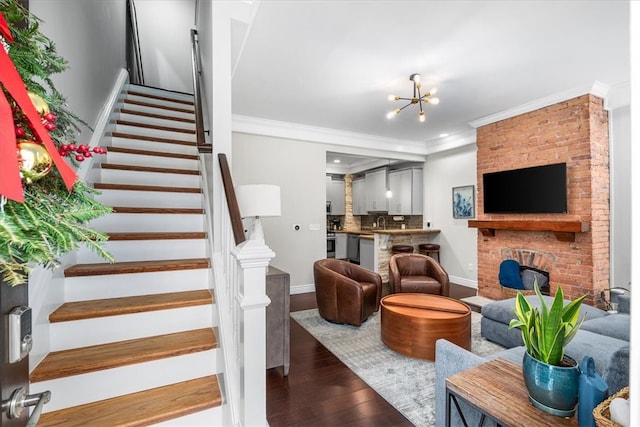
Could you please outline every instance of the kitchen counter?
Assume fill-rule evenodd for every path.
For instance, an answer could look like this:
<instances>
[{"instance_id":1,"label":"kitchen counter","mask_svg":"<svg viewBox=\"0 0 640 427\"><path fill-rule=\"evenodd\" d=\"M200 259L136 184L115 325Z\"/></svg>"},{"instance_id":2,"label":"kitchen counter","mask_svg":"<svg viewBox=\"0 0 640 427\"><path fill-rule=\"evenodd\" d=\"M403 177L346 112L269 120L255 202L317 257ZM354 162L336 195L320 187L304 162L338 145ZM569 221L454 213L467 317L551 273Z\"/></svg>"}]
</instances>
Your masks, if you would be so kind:
<instances>
[{"instance_id":1,"label":"kitchen counter","mask_svg":"<svg viewBox=\"0 0 640 427\"><path fill-rule=\"evenodd\" d=\"M437 229L388 229L390 230L382 229L366 229L364 230L335 230L334 233L354 234L358 234L365 237L368 236L373 236L374 234L397 235L404 235L427 234L437 234L441 231Z\"/></svg>"}]
</instances>

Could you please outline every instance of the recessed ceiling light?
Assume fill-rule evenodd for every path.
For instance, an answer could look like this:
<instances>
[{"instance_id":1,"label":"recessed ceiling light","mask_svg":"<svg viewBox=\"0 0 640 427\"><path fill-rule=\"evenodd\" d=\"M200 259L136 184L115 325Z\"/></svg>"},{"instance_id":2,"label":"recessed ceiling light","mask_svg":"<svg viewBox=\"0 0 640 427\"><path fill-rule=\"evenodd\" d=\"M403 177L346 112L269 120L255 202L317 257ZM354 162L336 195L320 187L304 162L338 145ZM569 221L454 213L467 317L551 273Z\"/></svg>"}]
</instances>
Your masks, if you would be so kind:
<instances>
[{"instance_id":1,"label":"recessed ceiling light","mask_svg":"<svg viewBox=\"0 0 640 427\"><path fill-rule=\"evenodd\" d=\"M447 133L443 133L439 135L442 139L443 138L449 136L449 134Z\"/></svg>"},{"instance_id":2,"label":"recessed ceiling light","mask_svg":"<svg viewBox=\"0 0 640 427\"><path fill-rule=\"evenodd\" d=\"M332 162L336 163L340 163L341 162L340 159L336 159Z\"/></svg>"}]
</instances>

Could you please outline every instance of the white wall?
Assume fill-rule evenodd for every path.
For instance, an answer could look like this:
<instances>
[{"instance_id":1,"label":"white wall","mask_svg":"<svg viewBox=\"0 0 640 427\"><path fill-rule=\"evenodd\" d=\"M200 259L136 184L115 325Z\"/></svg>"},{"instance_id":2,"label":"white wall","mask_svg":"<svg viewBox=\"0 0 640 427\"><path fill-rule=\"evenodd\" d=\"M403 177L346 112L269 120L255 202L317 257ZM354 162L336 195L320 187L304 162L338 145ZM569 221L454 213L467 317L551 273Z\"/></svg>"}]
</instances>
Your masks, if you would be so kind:
<instances>
[{"instance_id":1,"label":"white wall","mask_svg":"<svg viewBox=\"0 0 640 427\"><path fill-rule=\"evenodd\" d=\"M195 4L194 0L169 1L165 0L135 0L138 21L140 43L145 85L189 93L193 93L190 37L190 30L195 27Z\"/></svg>"},{"instance_id":2,"label":"white wall","mask_svg":"<svg viewBox=\"0 0 640 427\"><path fill-rule=\"evenodd\" d=\"M70 109L91 126L95 124L101 109L115 83L120 69L125 68L125 0L87 0L80 2L72 0L30 0L29 4L31 12L44 21L40 29L42 33L55 42L59 54L69 62L68 71L53 76L54 83L60 92L67 98ZM83 130L81 142L88 142L92 132Z\"/></svg>"},{"instance_id":3,"label":"white wall","mask_svg":"<svg viewBox=\"0 0 640 427\"><path fill-rule=\"evenodd\" d=\"M317 260L326 257L325 194L326 149L321 145L288 139L233 133L233 149L232 170L234 185L251 184L272 184L281 186L281 208L282 216L277 218L266 218L262 221L265 235L265 243L277 254L270 264L289 273L292 287L313 284L313 263ZM309 230L310 224L317 224L320 228L315 231ZM301 231L293 230L293 224L301 224Z\"/></svg>"},{"instance_id":4,"label":"white wall","mask_svg":"<svg viewBox=\"0 0 640 427\"><path fill-rule=\"evenodd\" d=\"M443 266L448 273L452 282L472 287L477 287L477 229L467 227L468 219L454 219L452 212L452 187L474 185L477 192L476 175L476 145L472 144L459 148L427 156L424 171L425 200L423 221L431 221L431 228L440 229L440 233L435 241L441 245L441 261Z\"/></svg>"},{"instance_id":5,"label":"white wall","mask_svg":"<svg viewBox=\"0 0 640 427\"><path fill-rule=\"evenodd\" d=\"M611 259L610 263L611 273L611 287L624 287L630 289L631 277L631 155L631 132L630 107L628 105L610 111L610 126L611 192L610 202L611 208Z\"/></svg>"}]
</instances>

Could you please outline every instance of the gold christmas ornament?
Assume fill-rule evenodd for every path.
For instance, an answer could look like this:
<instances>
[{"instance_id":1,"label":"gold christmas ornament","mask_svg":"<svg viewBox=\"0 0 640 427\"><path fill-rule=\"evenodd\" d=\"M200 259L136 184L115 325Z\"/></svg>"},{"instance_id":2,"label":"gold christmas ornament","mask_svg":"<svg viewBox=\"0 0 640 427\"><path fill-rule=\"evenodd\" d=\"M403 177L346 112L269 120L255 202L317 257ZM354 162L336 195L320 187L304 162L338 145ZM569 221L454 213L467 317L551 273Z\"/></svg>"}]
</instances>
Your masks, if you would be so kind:
<instances>
[{"instance_id":1,"label":"gold christmas ornament","mask_svg":"<svg viewBox=\"0 0 640 427\"><path fill-rule=\"evenodd\" d=\"M44 147L39 144L26 141L22 141L18 143L18 147L21 160L20 163L20 170L25 180L29 184L42 178L48 174L52 168L52 158Z\"/></svg>"},{"instance_id":2,"label":"gold christmas ornament","mask_svg":"<svg viewBox=\"0 0 640 427\"><path fill-rule=\"evenodd\" d=\"M28 91L28 95L37 111L41 116L50 112L49 107L45 100L41 97L38 95Z\"/></svg>"}]
</instances>

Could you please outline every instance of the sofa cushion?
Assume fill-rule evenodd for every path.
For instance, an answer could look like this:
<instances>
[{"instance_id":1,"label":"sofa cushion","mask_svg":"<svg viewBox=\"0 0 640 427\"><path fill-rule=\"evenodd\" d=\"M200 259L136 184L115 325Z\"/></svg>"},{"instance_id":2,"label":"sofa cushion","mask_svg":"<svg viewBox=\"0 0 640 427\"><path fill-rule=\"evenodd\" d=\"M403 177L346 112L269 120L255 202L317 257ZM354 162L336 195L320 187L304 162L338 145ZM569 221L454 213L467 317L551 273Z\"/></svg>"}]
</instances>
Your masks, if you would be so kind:
<instances>
[{"instance_id":1,"label":"sofa cushion","mask_svg":"<svg viewBox=\"0 0 640 427\"><path fill-rule=\"evenodd\" d=\"M520 273L520 267L518 262L514 260L505 260L500 264L499 275L499 281L502 286L511 288L516 289L524 289L522 279Z\"/></svg>"},{"instance_id":2,"label":"sofa cushion","mask_svg":"<svg viewBox=\"0 0 640 427\"><path fill-rule=\"evenodd\" d=\"M515 309L515 298L510 298L489 303L482 307L482 314L483 316L508 325L511 319L515 319L514 307ZM580 316L586 315L586 320L596 319L607 315L609 314L605 311L582 303L580 310ZM540 307L540 302L537 295L530 295L525 297L533 307ZM550 306L554 298L547 296L542 296L546 303ZM565 300L565 305L570 301Z\"/></svg>"},{"instance_id":3,"label":"sofa cushion","mask_svg":"<svg viewBox=\"0 0 640 427\"><path fill-rule=\"evenodd\" d=\"M547 287L549 281L548 277L541 273L532 269L525 268L521 274L523 285L524 290L534 290L534 284L537 280L538 287L541 289Z\"/></svg>"},{"instance_id":4,"label":"sofa cushion","mask_svg":"<svg viewBox=\"0 0 640 427\"><path fill-rule=\"evenodd\" d=\"M587 330L598 334L607 336L627 341L630 341L630 315L618 313L589 320L586 320L582 325L581 330Z\"/></svg>"}]
</instances>

